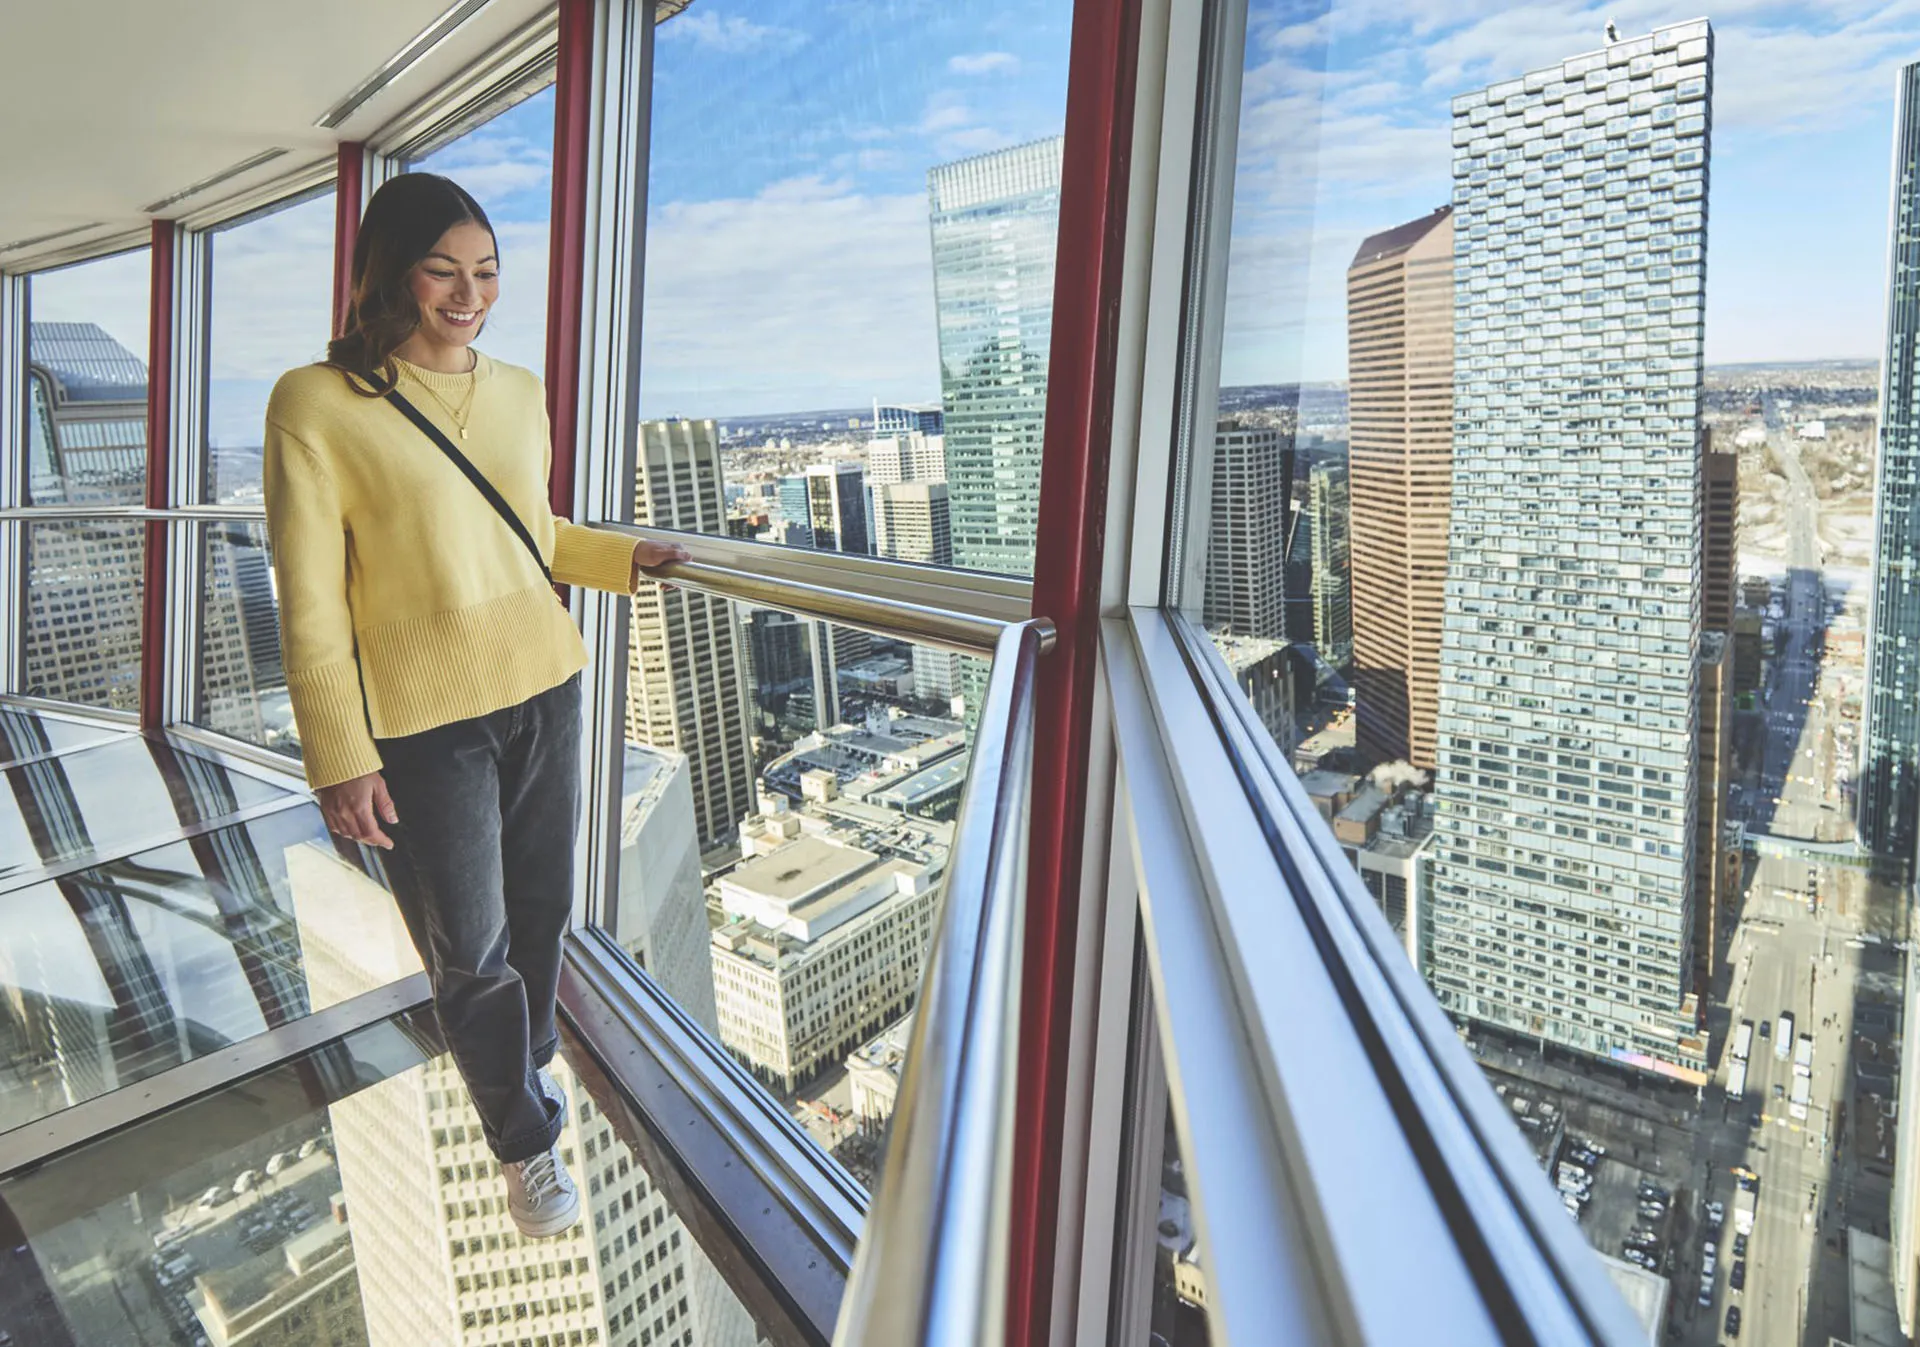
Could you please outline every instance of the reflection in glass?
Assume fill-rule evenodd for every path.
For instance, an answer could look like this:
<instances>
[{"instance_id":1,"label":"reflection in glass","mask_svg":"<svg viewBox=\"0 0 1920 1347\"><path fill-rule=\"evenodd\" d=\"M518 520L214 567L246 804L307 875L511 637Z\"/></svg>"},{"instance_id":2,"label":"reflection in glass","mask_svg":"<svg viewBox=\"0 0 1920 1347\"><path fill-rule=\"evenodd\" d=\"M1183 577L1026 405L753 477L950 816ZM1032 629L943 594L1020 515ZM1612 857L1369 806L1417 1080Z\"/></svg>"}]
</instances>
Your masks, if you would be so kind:
<instances>
[{"instance_id":1,"label":"reflection in glass","mask_svg":"<svg viewBox=\"0 0 1920 1347\"><path fill-rule=\"evenodd\" d=\"M0 706L0 768L79 747L127 737L128 730L34 710Z\"/></svg>"},{"instance_id":2,"label":"reflection in glass","mask_svg":"<svg viewBox=\"0 0 1920 1347\"><path fill-rule=\"evenodd\" d=\"M1165 1106L1164 1146L1159 1176L1158 1207L1155 1230L1149 1338L1144 1347L1206 1347L1211 1340L1202 1246L1187 1171L1170 1101Z\"/></svg>"},{"instance_id":3,"label":"reflection in glass","mask_svg":"<svg viewBox=\"0 0 1920 1347\"><path fill-rule=\"evenodd\" d=\"M149 250L139 249L29 277L27 501L32 504L140 505L144 498L146 447Z\"/></svg>"},{"instance_id":4,"label":"reflection in glass","mask_svg":"<svg viewBox=\"0 0 1920 1347\"><path fill-rule=\"evenodd\" d=\"M141 523L81 520L28 524L24 694L128 712L139 711L141 638L143 617L145 526Z\"/></svg>"},{"instance_id":5,"label":"reflection in glass","mask_svg":"<svg viewBox=\"0 0 1920 1347\"><path fill-rule=\"evenodd\" d=\"M308 804L170 843L0 895L0 1131L179 1065L419 969L388 895L376 876L335 849L315 809Z\"/></svg>"},{"instance_id":6,"label":"reflection in glass","mask_svg":"<svg viewBox=\"0 0 1920 1347\"><path fill-rule=\"evenodd\" d=\"M613 1344L619 1347L753 1347L756 1327L564 1057L553 1072L572 1103L559 1148L581 1181L583 1220L551 1241L520 1240L505 1210L505 1191L451 1062L439 1053L431 1023L402 1018L352 1035L272 1072L0 1184L0 1196L19 1221L24 1245L14 1253L0 1314L39 1344L265 1342L290 1347L418 1347L422 1344Z\"/></svg>"},{"instance_id":7,"label":"reflection in glass","mask_svg":"<svg viewBox=\"0 0 1920 1347\"><path fill-rule=\"evenodd\" d=\"M299 744L281 663L278 617L265 525L255 522L209 524L204 535L196 723L230 736L298 757Z\"/></svg>"},{"instance_id":8,"label":"reflection in glass","mask_svg":"<svg viewBox=\"0 0 1920 1347\"><path fill-rule=\"evenodd\" d=\"M865 468L871 515L885 483L944 483L951 496L951 552L940 564L1030 573L1048 357L1070 4L1055 0L1014 10L996 0L969 0L914 12L832 14L793 0L758 7L751 25L691 10L659 25L649 169L642 415L712 420L725 460L727 513L677 526L856 552L848 537L876 535L878 519L819 535L820 499L843 470Z\"/></svg>"},{"instance_id":9,"label":"reflection in glass","mask_svg":"<svg viewBox=\"0 0 1920 1347\"><path fill-rule=\"evenodd\" d=\"M493 224L500 251L500 298L488 316L480 345L491 357L544 374L555 91L550 85L502 111L429 154L408 164L409 169L449 176L479 202Z\"/></svg>"},{"instance_id":10,"label":"reflection in glass","mask_svg":"<svg viewBox=\"0 0 1920 1347\"><path fill-rule=\"evenodd\" d=\"M213 503L262 506L261 467L264 417L272 385L286 370L324 359L332 322L334 193L328 188L275 206L215 231L209 241L210 260L205 450L206 498Z\"/></svg>"},{"instance_id":11,"label":"reflection in glass","mask_svg":"<svg viewBox=\"0 0 1920 1347\"><path fill-rule=\"evenodd\" d=\"M294 798L290 791L252 776L234 772L174 740L131 736L98 746L79 748L51 759L5 770L10 789L0 800L0 883L89 854L110 856L262 803Z\"/></svg>"}]
</instances>

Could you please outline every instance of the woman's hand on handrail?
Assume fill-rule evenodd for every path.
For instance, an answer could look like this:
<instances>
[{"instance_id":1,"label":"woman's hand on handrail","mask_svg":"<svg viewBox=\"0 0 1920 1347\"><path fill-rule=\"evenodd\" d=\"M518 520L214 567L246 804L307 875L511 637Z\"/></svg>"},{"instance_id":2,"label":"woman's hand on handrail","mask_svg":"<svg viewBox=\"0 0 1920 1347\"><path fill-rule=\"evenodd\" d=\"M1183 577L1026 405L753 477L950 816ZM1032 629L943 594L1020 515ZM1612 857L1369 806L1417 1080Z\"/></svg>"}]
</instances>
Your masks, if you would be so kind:
<instances>
[{"instance_id":1,"label":"woman's hand on handrail","mask_svg":"<svg viewBox=\"0 0 1920 1347\"><path fill-rule=\"evenodd\" d=\"M629 589L636 590L644 572L654 567L675 562L687 562L692 558L686 547L677 543L662 543L647 539L641 539L636 542L633 552L633 566Z\"/></svg>"}]
</instances>

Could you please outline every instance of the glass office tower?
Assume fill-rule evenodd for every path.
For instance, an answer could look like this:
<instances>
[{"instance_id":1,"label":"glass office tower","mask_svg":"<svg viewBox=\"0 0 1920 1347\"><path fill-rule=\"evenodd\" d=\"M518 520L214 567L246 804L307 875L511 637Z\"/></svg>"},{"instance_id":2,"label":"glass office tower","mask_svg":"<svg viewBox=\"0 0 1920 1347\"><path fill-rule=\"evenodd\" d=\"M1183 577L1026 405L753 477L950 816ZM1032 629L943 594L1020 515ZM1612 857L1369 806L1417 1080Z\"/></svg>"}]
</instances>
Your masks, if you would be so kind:
<instances>
[{"instance_id":1,"label":"glass office tower","mask_svg":"<svg viewBox=\"0 0 1920 1347\"><path fill-rule=\"evenodd\" d=\"M928 179L948 477L952 514L954 565L1023 575L1032 573L1048 371L1063 139L1055 136L933 168Z\"/></svg>"},{"instance_id":2,"label":"glass office tower","mask_svg":"<svg viewBox=\"0 0 1920 1347\"><path fill-rule=\"evenodd\" d=\"M1920 514L1915 511L1915 492L1920 483L1920 383L1916 382L1915 332L1920 326L1920 104L1920 62L1903 67L1898 79L1885 355L1881 370L1880 438L1875 493L1874 585L1868 683L1858 813L1861 841L1878 853L1911 859L1916 843L1916 792L1920 785Z\"/></svg>"},{"instance_id":3,"label":"glass office tower","mask_svg":"<svg viewBox=\"0 0 1920 1347\"><path fill-rule=\"evenodd\" d=\"M1454 1015L1696 1082L1705 1080L1705 1042L1688 988L1693 873L1703 301L1712 38L1704 20L1662 29L1454 99L1455 267L1454 485L1442 650L1433 984Z\"/></svg>"}]
</instances>

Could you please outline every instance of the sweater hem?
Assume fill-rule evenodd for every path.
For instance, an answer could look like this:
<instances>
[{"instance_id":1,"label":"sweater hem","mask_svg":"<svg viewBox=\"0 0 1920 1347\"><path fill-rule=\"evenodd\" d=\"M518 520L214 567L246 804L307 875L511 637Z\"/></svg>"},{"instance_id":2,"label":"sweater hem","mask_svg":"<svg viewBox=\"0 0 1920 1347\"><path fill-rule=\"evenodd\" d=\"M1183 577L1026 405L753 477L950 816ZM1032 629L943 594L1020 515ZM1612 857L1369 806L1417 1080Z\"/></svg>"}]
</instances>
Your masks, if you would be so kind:
<instances>
[{"instance_id":1,"label":"sweater hem","mask_svg":"<svg viewBox=\"0 0 1920 1347\"><path fill-rule=\"evenodd\" d=\"M544 583L463 609L380 624L357 632L372 731L376 740L403 737L512 706L557 686L587 665L588 655L576 626Z\"/></svg>"}]
</instances>

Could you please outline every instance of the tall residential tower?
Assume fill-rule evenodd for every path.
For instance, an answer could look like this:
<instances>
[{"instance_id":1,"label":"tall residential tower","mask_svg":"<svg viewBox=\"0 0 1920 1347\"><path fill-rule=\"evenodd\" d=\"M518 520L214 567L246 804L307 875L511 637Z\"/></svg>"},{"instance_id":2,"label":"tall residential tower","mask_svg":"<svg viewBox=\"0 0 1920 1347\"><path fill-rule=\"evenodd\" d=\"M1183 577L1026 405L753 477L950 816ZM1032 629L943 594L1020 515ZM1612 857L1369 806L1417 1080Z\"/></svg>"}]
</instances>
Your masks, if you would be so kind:
<instances>
[{"instance_id":1,"label":"tall residential tower","mask_svg":"<svg viewBox=\"0 0 1920 1347\"><path fill-rule=\"evenodd\" d=\"M1712 37L1699 20L1619 42L1454 100L1455 363L1453 489L1441 662L1432 975L1438 998L1456 1016L1698 1083L1705 1081L1705 1039L1692 993L1704 282Z\"/></svg>"},{"instance_id":2,"label":"tall residential tower","mask_svg":"<svg viewBox=\"0 0 1920 1347\"><path fill-rule=\"evenodd\" d=\"M1916 350L1916 334L1920 334L1920 64L1905 65L1898 77L1885 355L1881 367L1878 470L1876 474L1874 574L1866 707L1857 805L1861 841L1877 853L1912 860L1917 842L1916 811L1920 804L1920 494L1920 350Z\"/></svg>"}]
</instances>

